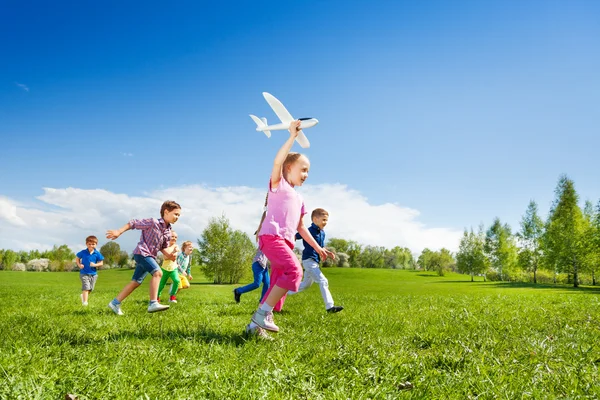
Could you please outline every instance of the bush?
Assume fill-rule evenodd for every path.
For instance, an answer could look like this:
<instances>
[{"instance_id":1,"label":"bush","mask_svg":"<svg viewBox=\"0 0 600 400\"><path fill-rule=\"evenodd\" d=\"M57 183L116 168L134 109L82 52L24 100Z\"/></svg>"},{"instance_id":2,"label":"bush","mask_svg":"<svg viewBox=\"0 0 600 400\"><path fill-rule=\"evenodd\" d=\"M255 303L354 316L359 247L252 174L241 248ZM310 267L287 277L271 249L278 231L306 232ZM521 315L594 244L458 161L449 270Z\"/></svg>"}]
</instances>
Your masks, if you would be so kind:
<instances>
[{"instance_id":1,"label":"bush","mask_svg":"<svg viewBox=\"0 0 600 400\"><path fill-rule=\"evenodd\" d=\"M340 267L345 268L349 268L350 266L350 258L348 254L340 252L341 253L337 253L337 258L338 258L337 262L337 266Z\"/></svg>"},{"instance_id":2,"label":"bush","mask_svg":"<svg viewBox=\"0 0 600 400\"><path fill-rule=\"evenodd\" d=\"M485 274L485 276L486 280L493 281L501 281L501 279L500 274L496 271L492 269L488 269Z\"/></svg>"},{"instance_id":3,"label":"bush","mask_svg":"<svg viewBox=\"0 0 600 400\"><path fill-rule=\"evenodd\" d=\"M36 259L32 260L27 263L27 271L35 271L37 272L48 271L49 269L50 260L46 258L39 258L41 259Z\"/></svg>"},{"instance_id":4,"label":"bush","mask_svg":"<svg viewBox=\"0 0 600 400\"><path fill-rule=\"evenodd\" d=\"M24 263L16 263L12 265L12 271L26 271L26 267Z\"/></svg>"}]
</instances>

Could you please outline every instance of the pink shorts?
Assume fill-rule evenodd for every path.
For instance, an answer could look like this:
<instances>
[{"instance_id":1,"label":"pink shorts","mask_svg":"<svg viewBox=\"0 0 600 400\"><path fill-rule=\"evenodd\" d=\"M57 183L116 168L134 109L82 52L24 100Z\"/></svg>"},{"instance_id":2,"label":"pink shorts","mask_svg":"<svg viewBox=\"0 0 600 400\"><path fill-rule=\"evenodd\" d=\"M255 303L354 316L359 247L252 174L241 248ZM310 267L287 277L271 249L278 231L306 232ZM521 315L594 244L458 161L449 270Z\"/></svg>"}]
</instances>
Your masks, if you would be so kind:
<instances>
[{"instance_id":1,"label":"pink shorts","mask_svg":"<svg viewBox=\"0 0 600 400\"><path fill-rule=\"evenodd\" d=\"M261 235L259 238L259 247L271 263L270 288L263 298L266 299L272 287L276 285L282 288L292 291L297 291L302 280L303 274L303 270L299 260L293 250L294 245L279 236L273 235Z\"/></svg>"}]
</instances>

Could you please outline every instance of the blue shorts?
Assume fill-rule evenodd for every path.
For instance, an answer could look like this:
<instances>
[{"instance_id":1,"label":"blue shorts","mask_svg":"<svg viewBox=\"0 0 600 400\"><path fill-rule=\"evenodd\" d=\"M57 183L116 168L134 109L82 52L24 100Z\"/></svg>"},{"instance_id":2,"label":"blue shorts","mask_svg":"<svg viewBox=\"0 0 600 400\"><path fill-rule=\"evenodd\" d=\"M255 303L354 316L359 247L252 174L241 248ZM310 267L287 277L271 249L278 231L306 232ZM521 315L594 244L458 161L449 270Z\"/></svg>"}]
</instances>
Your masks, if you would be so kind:
<instances>
[{"instance_id":1,"label":"blue shorts","mask_svg":"<svg viewBox=\"0 0 600 400\"><path fill-rule=\"evenodd\" d=\"M156 261L156 259L152 257L145 257L138 254L134 254L134 260L136 263L136 267L133 275L132 280L137 282L137 283L141 284L145 278L147 274L154 275L155 272L160 271L160 268Z\"/></svg>"}]
</instances>

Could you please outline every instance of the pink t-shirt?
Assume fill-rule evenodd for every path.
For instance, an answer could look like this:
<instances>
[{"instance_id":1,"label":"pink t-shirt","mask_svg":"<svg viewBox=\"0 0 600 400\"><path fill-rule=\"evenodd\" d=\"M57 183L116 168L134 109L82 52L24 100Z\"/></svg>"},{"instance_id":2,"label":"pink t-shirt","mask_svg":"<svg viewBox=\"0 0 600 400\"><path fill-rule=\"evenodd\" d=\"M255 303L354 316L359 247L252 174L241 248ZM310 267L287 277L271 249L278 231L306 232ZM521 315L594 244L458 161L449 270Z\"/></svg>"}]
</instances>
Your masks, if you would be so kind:
<instances>
[{"instance_id":1,"label":"pink t-shirt","mask_svg":"<svg viewBox=\"0 0 600 400\"><path fill-rule=\"evenodd\" d=\"M293 244L295 241L295 235L302 216L306 214L303 199L286 180L282 176L279 184L276 189L271 189L271 183L269 182L269 191L266 216L258 235L275 235L283 238Z\"/></svg>"}]
</instances>

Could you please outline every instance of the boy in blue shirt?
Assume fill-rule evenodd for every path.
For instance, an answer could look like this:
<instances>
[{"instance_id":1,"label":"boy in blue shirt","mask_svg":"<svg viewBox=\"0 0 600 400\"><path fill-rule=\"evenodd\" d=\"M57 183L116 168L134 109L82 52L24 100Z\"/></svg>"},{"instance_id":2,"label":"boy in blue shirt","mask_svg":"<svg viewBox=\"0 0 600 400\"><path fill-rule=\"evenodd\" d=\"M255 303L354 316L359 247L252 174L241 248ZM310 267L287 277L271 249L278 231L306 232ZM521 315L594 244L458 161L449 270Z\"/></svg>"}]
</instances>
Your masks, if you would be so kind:
<instances>
[{"instance_id":1,"label":"boy in blue shirt","mask_svg":"<svg viewBox=\"0 0 600 400\"><path fill-rule=\"evenodd\" d=\"M88 305L89 293L94 290L95 284L97 280L97 267L102 266L104 257L102 255L96 248L98 240L95 236L88 236L86 239L86 247L88 248L81 251L75 256L77 257L76 262L80 270L80 279L82 283L82 293L80 295L83 307Z\"/></svg>"},{"instance_id":2,"label":"boy in blue shirt","mask_svg":"<svg viewBox=\"0 0 600 400\"><path fill-rule=\"evenodd\" d=\"M302 264L304 268L304 277L297 292L289 292L289 294L294 294L302 291L311 286L313 282L318 284L325 304L326 311L330 313L335 313L343 310L343 306L335 306L334 302L328 287L328 281L320 269L320 256L303 238L304 249L302 255ZM319 245L324 248L325 236L324 228L327 224L329 215L327 211L321 208L318 208L312 211L311 217L312 223L308 230ZM297 232L296 237L297 240L302 239Z\"/></svg>"}]
</instances>

